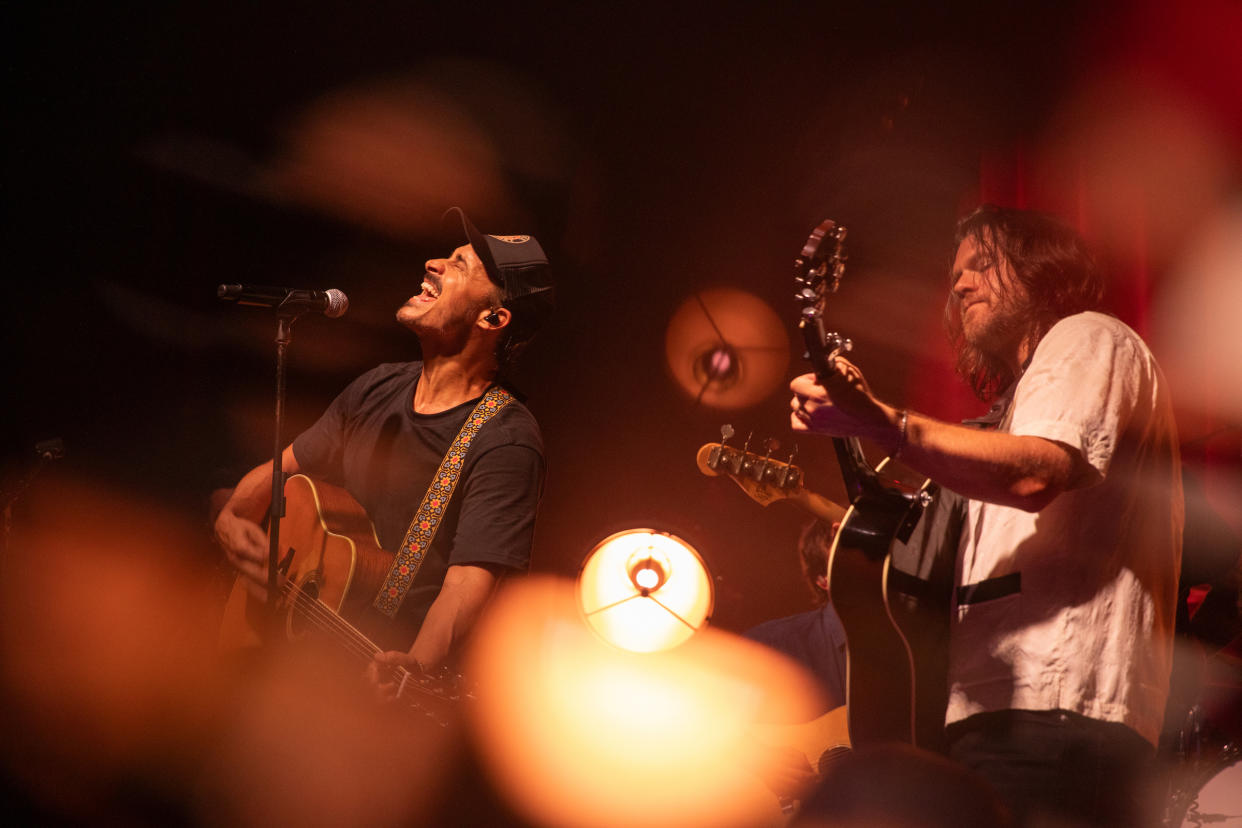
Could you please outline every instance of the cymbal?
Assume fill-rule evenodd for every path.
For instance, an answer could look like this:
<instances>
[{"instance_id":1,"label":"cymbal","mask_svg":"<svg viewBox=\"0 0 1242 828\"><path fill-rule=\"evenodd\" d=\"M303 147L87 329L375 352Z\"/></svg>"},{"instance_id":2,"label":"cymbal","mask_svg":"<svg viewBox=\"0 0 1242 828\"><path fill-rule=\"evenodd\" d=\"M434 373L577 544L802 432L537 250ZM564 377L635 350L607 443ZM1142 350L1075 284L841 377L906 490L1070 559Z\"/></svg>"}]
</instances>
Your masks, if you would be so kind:
<instances>
[{"instance_id":1,"label":"cymbal","mask_svg":"<svg viewBox=\"0 0 1242 828\"><path fill-rule=\"evenodd\" d=\"M789 339L782 320L770 306L754 295L735 288L722 287L696 291L679 306L671 318L666 333L666 359L670 370L679 387L700 405L734 410L755 404L776 390L784 379L790 356Z\"/></svg>"}]
</instances>

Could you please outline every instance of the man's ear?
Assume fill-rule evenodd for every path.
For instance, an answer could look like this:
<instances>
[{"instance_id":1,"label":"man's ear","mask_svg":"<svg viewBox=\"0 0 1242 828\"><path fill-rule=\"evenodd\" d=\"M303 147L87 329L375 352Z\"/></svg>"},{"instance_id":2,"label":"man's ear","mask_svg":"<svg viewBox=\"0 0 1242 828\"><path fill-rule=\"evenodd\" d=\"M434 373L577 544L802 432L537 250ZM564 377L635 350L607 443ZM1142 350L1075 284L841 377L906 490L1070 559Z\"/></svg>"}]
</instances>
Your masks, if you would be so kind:
<instances>
[{"instance_id":1,"label":"man's ear","mask_svg":"<svg viewBox=\"0 0 1242 828\"><path fill-rule=\"evenodd\" d=\"M502 329L508 325L511 319L511 312L506 308L501 307L484 312L480 316L480 323L485 327L492 329Z\"/></svg>"}]
</instances>

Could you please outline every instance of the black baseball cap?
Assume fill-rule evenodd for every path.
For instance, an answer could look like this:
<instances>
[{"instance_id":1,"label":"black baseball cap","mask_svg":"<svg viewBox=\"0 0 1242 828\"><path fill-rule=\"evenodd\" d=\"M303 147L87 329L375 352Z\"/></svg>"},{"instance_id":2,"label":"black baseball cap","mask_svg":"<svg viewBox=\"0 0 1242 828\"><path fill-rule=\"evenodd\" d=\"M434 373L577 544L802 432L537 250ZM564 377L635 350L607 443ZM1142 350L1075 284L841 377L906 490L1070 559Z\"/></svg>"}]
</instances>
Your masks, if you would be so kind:
<instances>
[{"instance_id":1,"label":"black baseball cap","mask_svg":"<svg viewBox=\"0 0 1242 828\"><path fill-rule=\"evenodd\" d=\"M490 235L481 233L460 207L450 207L445 214L446 219L453 213L459 218L466 237L482 263L491 281L502 288L503 304L512 308L511 302L551 307L553 287L548 259L537 239L529 235Z\"/></svg>"}]
</instances>

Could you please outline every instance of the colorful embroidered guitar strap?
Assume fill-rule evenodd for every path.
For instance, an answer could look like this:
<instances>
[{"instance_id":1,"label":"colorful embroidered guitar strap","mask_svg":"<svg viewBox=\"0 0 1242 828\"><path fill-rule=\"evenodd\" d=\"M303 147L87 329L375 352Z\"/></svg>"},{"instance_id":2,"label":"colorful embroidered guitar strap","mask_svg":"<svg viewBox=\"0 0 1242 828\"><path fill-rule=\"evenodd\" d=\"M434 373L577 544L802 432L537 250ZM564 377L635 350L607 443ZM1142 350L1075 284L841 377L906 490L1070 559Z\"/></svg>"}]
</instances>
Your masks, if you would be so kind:
<instances>
[{"instance_id":1,"label":"colorful embroidered guitar strap","mask_svg":"<svg viewBox=\"0 0 1242 828\"><path fill-rule=\"evenodd\" d=\"M408 529L392 566L373 603L375 608L389 617L394 617L420 568L438 530L447 506L457 486L467 450L485 423L512 401L513 397L499 386L494 386L486 392L478 404L466 419L444 458Z\"/></svg>"}]
</instances>

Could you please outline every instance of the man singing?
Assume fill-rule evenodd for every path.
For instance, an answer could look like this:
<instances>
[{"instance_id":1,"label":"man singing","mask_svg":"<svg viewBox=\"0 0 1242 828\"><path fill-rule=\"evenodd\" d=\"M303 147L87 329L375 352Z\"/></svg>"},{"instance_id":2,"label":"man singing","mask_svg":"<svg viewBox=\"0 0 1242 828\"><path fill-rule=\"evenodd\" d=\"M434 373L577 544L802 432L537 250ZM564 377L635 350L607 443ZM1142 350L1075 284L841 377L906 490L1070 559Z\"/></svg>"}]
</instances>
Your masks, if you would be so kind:
<instances>
[{"instance_id":1,"label":"man singing","mask_svg":"<svg viewBox=\"0 0 1242 828\"><path fill-rule=\"evenodd\" d=\"M396 320L419 337L422 361L383 364L358 377L336 398L316 423L283 451L283 466L345 488L367 511L382 546L396 557L368 612L411 631L409 655L388 654L383 658L434 670L453 656L503 575L528 569L536 512L545 472L541 434L531 412L499 384L504 369L541 326L552 308L552 291L548 263L540 245L532 236L484 236L458 208L451 208L464 230L466 243L444 258L427 261L419 292L397 310ZM259 589L267 584L268 541L259 524L271 504L271 462L245 474L217 519L214 532L232 564Z\"/></svg>"},{"instance_id":2,"label":"man singing","mask_svg":"<svg viewBox=\"0 0 1242 828\"><path fill-rule=\"evenodd\" d=\"M950 641L948 732L951 756L983 775L1000 791L1022 824L1145 825L1159 812L1145 798L1141 779L1159 736L1168 688L1183 516L1178 444L1167 384L1148 348L1127 325L1097 311L1104 287L1084 244L1070 229L1042 214L985 205L959 223L947 314L958 351L958 368L980 397L993 402L993 428L983 430L950 424L886 404L871 394L859 369L842 359L821 387L812 373L793 380L793 430L873 439L918 471L970 500L957 558Z\"/></svg>"}]
</instances>

